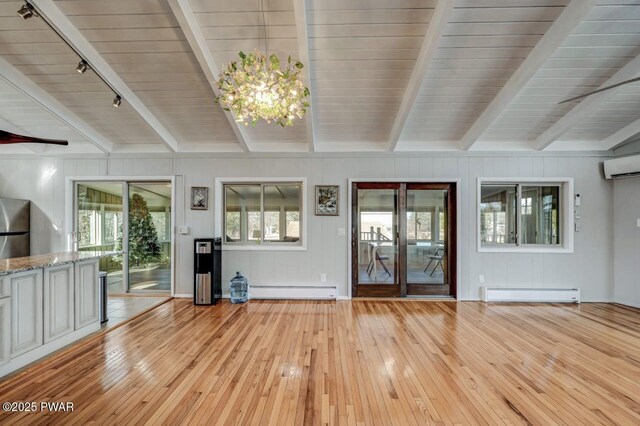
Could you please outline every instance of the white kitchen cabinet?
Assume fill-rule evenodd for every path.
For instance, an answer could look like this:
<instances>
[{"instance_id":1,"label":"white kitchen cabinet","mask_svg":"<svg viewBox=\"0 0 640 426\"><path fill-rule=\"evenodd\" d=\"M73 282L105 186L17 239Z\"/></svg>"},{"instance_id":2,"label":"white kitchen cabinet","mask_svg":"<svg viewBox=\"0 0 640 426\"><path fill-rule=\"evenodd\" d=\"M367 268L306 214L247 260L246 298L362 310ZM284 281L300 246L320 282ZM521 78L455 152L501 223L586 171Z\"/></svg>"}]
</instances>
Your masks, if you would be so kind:
<instances>
[{"instance_id":1,"label":"white kitchen cabinet","mask_svg":"<svg viewBox=\"0 0 640 426\"><path fill-rule=\"evenodd\" d=\"M32 271L28 271L9 275L4 279L9 280L11 291L10 299L11 303L11 357L17 356L43 345L43 273L42 269Z\"/></svg>"},{"instance_id":2,"label":"white kitchen cabinet","mask_svg":"<svg viewBox=\"0 0 640 426\"><path fill-rule=\"evenodd\" d=\"M91 260L79 262L75 264L75 328L76 330L99 321L99 288L98 275L99 271L98 260Z\"/></svg>"},{"instance_id":3,"label":"white kitchen cabinet","mask_svg":"<svg viewBox=\"0 0 640 426\"><path fill-rule=\"evenodd\" d=\"M44 343L47 343L65 335L75 330L74 316L74 266L72 263L44 269Z\"/></svg>"},{"instance_id":4,"label":"white kitchen cabinet","mask_svg":"<svg viewBox=\"0 0 640 426\"><path fill-rule=\"evenodd\" d=\"M0 301L0 365L8 363L10 359L11 333L10 320L11 322L10 311L11 304L9 298L1 298Z\"/></svg>"}]
</instances>

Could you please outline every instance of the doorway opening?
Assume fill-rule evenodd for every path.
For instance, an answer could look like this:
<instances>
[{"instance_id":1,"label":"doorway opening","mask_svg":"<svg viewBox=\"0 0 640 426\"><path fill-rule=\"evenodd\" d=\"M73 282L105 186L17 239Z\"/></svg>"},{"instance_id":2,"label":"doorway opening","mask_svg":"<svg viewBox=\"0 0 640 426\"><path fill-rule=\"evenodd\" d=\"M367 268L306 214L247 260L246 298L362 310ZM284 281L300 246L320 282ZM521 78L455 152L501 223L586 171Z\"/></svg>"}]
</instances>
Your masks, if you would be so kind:
<instances>
[{"instance_id":1,"label":"doorway opening","mask_svg":"<svg viewBox=\"0 0 640 426\"><path fill-rule=\"evenodd\" d=\"M457 236L456 211L456 183L372 182L353 182L352 189L352 296L357 297L402 297L413 296L456 297L456 242Z\"/></svg>"}]
</instances>

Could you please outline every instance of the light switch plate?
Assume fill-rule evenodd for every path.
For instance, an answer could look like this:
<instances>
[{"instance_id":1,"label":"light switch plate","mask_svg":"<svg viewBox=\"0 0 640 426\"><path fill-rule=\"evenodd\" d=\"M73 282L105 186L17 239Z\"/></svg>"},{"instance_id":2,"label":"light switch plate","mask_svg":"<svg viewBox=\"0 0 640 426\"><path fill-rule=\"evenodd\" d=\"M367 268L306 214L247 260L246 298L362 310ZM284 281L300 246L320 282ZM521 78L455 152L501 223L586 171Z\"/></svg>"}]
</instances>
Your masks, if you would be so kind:
<instances>
[{"instance_id":1,"label":"light switch plate","mask_svg":"<svg viewBox=\"0 0 640 426\"><path fill-rule=\"evenodd\" d=\"M190 231L190 230L189 226L180 226L178 229L179 233L183 235L188 235Z\"/></svg>"},{"instance_id":2,"label":"light switch plate","mask_svg":"<svg viewBox=\"0 0 640 426\"><path fill-rule=\"evenodd\" d=\"M337 235L340 236L345 236L346 234L345 228L338 228L337 231Z\"/></svg>"}]
</instances>

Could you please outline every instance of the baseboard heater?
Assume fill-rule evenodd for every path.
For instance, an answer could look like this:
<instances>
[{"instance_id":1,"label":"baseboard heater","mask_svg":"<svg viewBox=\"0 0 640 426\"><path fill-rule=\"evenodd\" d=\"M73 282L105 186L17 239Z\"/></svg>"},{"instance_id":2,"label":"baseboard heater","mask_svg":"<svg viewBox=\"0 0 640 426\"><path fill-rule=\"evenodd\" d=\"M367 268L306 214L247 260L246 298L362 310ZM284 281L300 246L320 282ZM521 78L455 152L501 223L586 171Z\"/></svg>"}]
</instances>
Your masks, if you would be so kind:
<instances>
[{"instance_id":1,"label":"baseboard heater","mask_svg":"<svg viewBox=\"0 0 640 426\"><path fill-rule=\"evenodd\" d=\"M483 287L483 300L486 302L543 302L566 303L580 303L580 289L573 288L535 288L518 288L496 287Z\"/></svg>"},{"instance_id":2,"label":"baseboard heater","mask_svg":"<svg viewBox=\"0 0 640 426\"><path fill-rule=\"evenodd\" d=\"M286 286L264 285L249 285L249 299L293 299L326 300L336 300L337 296L337 286Z\"/></svg>"}]
</instances>

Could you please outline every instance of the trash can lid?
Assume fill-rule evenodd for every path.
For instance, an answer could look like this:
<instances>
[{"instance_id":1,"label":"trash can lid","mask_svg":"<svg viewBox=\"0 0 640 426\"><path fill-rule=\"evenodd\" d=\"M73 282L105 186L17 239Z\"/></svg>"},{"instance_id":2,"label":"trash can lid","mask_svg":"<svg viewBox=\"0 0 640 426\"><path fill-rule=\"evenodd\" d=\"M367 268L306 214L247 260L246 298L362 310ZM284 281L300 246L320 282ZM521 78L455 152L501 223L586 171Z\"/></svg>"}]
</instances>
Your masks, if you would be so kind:
<instances>
[{"instance_id":1,"label":"trash can lid","mask_svg":"<svg viewBox=\"0 0 640 426\"><path fill-rule=\"evenodd\" d=\"M107 276L107 272L103 271L99 271L99 278L105 277Z\"/></svg>"}]
</instances>

